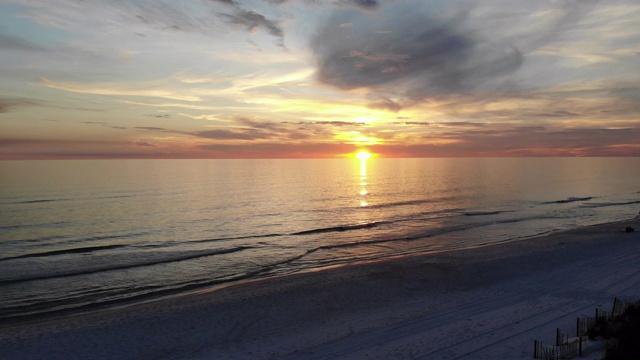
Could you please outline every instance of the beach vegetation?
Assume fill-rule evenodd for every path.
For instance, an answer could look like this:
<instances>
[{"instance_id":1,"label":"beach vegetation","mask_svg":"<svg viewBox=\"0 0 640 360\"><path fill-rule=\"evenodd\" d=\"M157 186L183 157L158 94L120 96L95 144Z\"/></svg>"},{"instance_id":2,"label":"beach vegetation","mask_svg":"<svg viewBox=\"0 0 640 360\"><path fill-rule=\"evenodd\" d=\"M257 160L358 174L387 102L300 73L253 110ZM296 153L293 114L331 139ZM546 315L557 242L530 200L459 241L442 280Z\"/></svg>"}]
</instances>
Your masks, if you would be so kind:
<instances>
[{"instance_id":1,"label":"beach vegetation","mask_svg":"<svg viewBox=\"0 0 640 360\"><path fill-rule=\"evenodd\" d=\"M604 339L607 345L606 352L604 360L615 360L640 359L640 342L637 340L640 339L640 302L636 302L628 307L621 315L611 318L598 318L595 325L589 331L589 338L594 339L598 338Z\"/></svg>"}]
</instances>

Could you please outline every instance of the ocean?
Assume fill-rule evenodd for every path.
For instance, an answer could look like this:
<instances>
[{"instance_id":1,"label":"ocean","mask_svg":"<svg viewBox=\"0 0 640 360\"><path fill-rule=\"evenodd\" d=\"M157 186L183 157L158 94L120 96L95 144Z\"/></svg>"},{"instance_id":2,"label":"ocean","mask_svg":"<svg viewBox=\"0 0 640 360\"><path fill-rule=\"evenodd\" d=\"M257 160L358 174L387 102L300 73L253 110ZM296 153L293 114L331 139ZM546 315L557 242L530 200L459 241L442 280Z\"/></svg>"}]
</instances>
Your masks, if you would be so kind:
<instances>
[{"instance_id":1,"label":"ocean","mask_svg":"<svg viewBox=\"0 0 640 360\"><path fill-rule=\"evenodd\" d=\"M237 160L154 160L0 161L0 322L17 321L45 315L101 309L235 282L407 255L454 250L523 239L573 228L635 217L640 209L640 158L500 158L458 159L371 159Z\"/></svg>"}]
</instances>

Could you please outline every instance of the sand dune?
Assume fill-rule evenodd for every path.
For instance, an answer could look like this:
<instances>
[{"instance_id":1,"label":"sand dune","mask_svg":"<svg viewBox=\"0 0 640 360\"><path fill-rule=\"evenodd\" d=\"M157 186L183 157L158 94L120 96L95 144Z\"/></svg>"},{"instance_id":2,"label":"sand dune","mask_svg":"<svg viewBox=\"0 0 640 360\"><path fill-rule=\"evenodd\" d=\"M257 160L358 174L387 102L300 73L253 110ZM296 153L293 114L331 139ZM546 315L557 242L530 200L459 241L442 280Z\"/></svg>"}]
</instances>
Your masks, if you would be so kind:
<instances>
[{"instance_id":1,"label":"sand dune","mask_svg":"<svg viewBox=\"0 0 640 360\"><path fill-rule=\"evenodd\" d=\"M640 232L624 233L624 227L630 226L640 229L640 217L632 220L583 228L524 241L331 269L233 285L213 291L204 291L136 305L76 316L42 320L0 327L0 359L362 359L531 359L534 338L552 344L557 326L569 333L574 331L576 317L591 315L596 307L609 308L614 296L632 299L640 298Z\"/></svg>"}]
</instances>

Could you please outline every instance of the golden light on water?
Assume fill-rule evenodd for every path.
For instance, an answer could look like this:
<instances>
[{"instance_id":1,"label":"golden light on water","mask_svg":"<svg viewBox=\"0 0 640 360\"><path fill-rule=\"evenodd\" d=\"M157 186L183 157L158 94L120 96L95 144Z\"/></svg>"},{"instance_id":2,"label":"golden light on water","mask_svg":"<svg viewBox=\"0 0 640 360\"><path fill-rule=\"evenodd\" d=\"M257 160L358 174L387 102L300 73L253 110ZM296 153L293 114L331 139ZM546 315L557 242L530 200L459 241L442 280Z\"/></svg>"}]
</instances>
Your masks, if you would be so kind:
<instances>
[{"instance_id":1,"label":"golden light on water","mask_svg":"<svg viewBox=\"0 0 640 360\"><path fill-rule=\"evenodd\" d=\"M368 206L368 201L367 203L366 196L368 195L368 191L366 188L367 184L367 160L371 158L372 154L365 150L361 150L353 155L355 158L359 159L360 163L360 170L359 177L361 189L359 193L360 201L360 206L364 207Z\"/></svg>"}]
</instances>

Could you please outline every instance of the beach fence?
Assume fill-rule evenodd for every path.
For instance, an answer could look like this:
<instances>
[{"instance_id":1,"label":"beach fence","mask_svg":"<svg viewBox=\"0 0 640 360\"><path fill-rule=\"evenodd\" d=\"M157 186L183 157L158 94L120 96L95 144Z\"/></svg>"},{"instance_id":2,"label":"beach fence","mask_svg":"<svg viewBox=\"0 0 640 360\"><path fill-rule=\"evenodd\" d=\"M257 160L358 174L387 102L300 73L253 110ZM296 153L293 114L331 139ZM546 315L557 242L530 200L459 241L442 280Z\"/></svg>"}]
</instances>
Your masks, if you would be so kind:
<instances>
[{"instance_id":1,"label":"beach fence","mask_svg":"<svg viewBox=\"0 0 640 360\"><path fill-rule=\"evenodd\" d=\"M549 360L564 359L570 359L578 356L582 356L583 337L570 338L566 337L566 342L549 346L544 346L542 342L534 339L534 359L545 359Z\"/></svg>"},{"instance_id":2,"label":"beach fence","mask_svg":"<svg viewBox=\"0 0 640 360\"><path fill-rule=\"evenodd\" d=\"M613 303L612 311L610 312L597 308L595 310L595 317L589 317L577 318L576 325L576 336L587 336L590 328L591 329L596 325L599 320L611 320L625 312L627 308L634 304L631 302L626 302L616 297Z\"/></svg>"},{"instance_id":3,"label":"beach fence","mask_svg":"<svg viewBox=\"0 0 640 360\"><path fill-rule=\"evenodd\" d=\"M582 356L582 349L583 337L576 337L565 343L559 345L543 346L542 342L535 340L534 347L535 345L534 356L535 359L545 359L549 360L564 359L570 359L578 356Z\"/></svg>"},{"instance_id":4,"label":"beach fence","mask_svg":"<svg viewBox=\"0 0 640 360\"><path fill-rule=\"evenodd\" d=\"M548 346L544 346L542 341L534 340L534 359L544 359L548 360L567 359L582 356L582 346L588 335L590 329L594 328L599 321L606 320L612 320L623 313L629 306L633 305L633 302L625 302L616 297L613 302L613 306L611 312L596 308L594 317L587 317L577 318L576 325L576 337L571 337L557 328L556 333L555 345Z\"/></svg>"}]
</instances>

